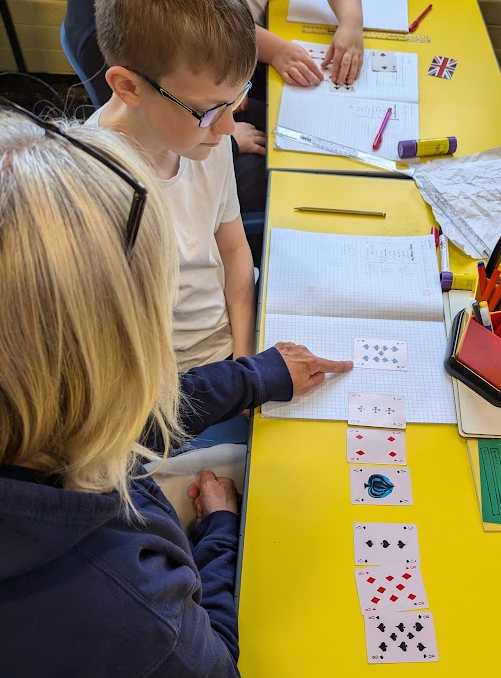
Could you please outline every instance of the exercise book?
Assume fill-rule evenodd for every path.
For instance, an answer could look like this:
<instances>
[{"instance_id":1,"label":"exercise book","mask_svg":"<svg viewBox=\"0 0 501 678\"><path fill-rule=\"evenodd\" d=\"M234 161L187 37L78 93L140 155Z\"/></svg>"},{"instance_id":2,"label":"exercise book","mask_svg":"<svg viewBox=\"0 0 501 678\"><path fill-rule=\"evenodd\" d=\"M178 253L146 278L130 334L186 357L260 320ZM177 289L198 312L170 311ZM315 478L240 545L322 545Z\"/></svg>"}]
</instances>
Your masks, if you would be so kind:
<instances>
[{"instance_id":1,"label":"exercise book","mask_svg":"<svg viewBox=\"0 0 501 678\"><path fill-rule=\"evenodd\" d=\"M363 27L367 29L392 31L407 32L409 25L407 0L362 0L363 20ZM289 0L287 21L310 24L331 25L338 25L338 21L329 5L328 0Z\"/></svg>"},{"instance_id":2,"label":"exercise book","mask_svg":"<svg viewBox=\"0 0 501 678\"><path fill-rule=\"evenodd\" d=\"M336 89L330 79L331 70L324 71L324 81L316 87L309 88L295 87L284 83L277 124L296 131L394 160L398 160L398 141L419 138L419 112L418 57L415 53L394 52L384 53L391 55L396 70L387 71L373 70L373 50L364 50L364 61L359 78L352 87L341 87ZM276 136L275 149L327 153L310 146ZM294 41L304 48L319 68L328 46L310 42ZM392 112L384 131L382 143L378 150L373 150L373 143L386 113L390 107Z\"/></svg>"},{"instance_id":3,"label":"exercise book","mask_svg":"<svg viewBox=\"0 0 501 678\"><path fill-rule=\"evenodd\" d=\"M407 408L407 422L456 423L456 413L451 380L443 368L446 339L443 318L443 306L435 246L433 236L397 237L350 236L306 232L272 228L268 270L264 342L267 349L282 340L305 345L315 355L334 360L352 360L357 340L368 338L382 339L384 344L405 342L407 351L405 370L355 368L350 372L339 375L328 375L325 382L305 396L298 397L287 403L271 402L262 406L263 417L338 420L347 420L349 394L353 392L405 396Z\"/></svg>"}]
</instances>

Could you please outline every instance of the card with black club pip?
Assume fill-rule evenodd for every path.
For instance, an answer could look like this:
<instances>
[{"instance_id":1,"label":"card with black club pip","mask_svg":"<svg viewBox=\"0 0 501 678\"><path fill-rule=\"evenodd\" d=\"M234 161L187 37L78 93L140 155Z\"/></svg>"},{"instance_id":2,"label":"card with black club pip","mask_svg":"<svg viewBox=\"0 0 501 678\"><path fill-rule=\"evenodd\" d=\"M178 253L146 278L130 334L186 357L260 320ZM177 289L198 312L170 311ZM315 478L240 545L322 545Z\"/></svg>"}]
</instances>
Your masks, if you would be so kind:
<instances>
[{"instance_id":1,"label":"card with black club pip","mask_svg":"<svg viewBox=\"0 0 501 678\"><path fill-rule=\"evenodd\" d=\"M389 505L404 506L413 504L410 472L408 468L400 467L374 466L350 466L351 503L361 505Z\"/></svg>"},{"instance_id":2,"label":"card with black club pip","mask_svg":"<svg viewBox=\"0 0 501 678\"><path fill-rule=\"evenodd\" d=\"M355 576L362 614L383 610L404 611L428 608L428 602L420 569L416 566L396 564L391 566L382 566L355 570Z\"/></svg>"},{"instance_id":3,"label":"card with black club pip","mask_svg":"<svg viewBox=\"0 0 501 678\"><path fill-rule=\"evenodd\" d=\"M432 612L427 611L419 612L391 612L385 611L377 614L368 614L364 616L367 657L369 664L425 662L435 662L439 660Z\"/></svg>"},{"instance_id":4,"label":"card with black club pip","mask_svg":"<svg viewBox=\"0 0 501 678\"><path fill-rule=\"evenodd\" d=\"M365 426L382 428L403 429L406 427L406 400L404 396L369 393L359 393L349 392L348 413L348 424L355 426Z\"/></svg>"},{"instance_id":5,"label":"card with black club pip","mask_svg":"<svg viewBox=\"0 0 501 678\"><path fill-rule=\"evenodd\" d=\"M355 522L354 527L354 540L355 564L360 566L389 566L399 563L406 565L420 565L420 559L417 528L416 524L398 523L365 523Z\"/></svg>"},{"instance_id":6,"label":"card with black club pip","mask_svg":"<svg viewBox=\"0 0 501 678\"><path fill-rule=\"evenodd\" d=\"M394 52L388 51L382 50L384 51L371 50L371 63L373 71L382 72L397 72L397 65L396 56Z\"/></svg>"},{"instance_id":7,"label":"card with black club pip","mask_svg":"<svg viewBox=\"0 0 501 678\"><path fill-rule=\"evenodd\" d=\"M403 465L407 463L405 444L405 433L401 430L394 430L370 428L360 428L347 427L347 459L348 463Z\"/></svg>"},{"instance_id":8,"label":"card with black club pip","mask_svg":"<svg viewBox=\"0 0 501 678\"><path fill-rule=\"evenodd\" d=\"M399 371L403 372L408 370L407 342L397 340L362 337L364 338L354 338L354 350L353 359L355 368Z\"/></svg>"}]
</instances>

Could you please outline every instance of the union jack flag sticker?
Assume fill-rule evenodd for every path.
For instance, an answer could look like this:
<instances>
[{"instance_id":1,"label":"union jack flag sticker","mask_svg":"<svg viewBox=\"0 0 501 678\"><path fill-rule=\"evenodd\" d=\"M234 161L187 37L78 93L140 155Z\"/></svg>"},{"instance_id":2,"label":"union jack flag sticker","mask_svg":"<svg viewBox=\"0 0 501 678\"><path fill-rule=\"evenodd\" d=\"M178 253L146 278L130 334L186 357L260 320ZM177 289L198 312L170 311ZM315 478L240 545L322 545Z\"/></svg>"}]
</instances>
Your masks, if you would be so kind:
<instances>
[{"instance_id":1,"label":"union jack flag sticker","mask_svg":"<svg viewBox=\"0 0 501 678\"><path fill-rule=\"evenodd\" d=\"M428 71L428 75L434 76L447 79L451 79L455 71L457 64L457 60L447 57L435 56L432 61Z\"/></svg>"}]
</instances>

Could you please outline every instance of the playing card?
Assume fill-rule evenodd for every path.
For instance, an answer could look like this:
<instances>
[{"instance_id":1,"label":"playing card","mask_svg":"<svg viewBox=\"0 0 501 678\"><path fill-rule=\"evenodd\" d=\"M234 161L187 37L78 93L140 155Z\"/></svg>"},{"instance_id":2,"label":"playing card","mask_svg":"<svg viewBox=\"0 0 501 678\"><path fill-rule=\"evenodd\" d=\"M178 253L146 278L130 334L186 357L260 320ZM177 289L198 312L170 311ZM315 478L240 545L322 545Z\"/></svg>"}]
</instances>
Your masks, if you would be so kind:
<instances>
[{"instance_id":1,"label":"playing card","mask_svg":"<svg viewBox=\"0 0 501 678\"><path fill-rule=\"evenodd\" d=\"M400 467L372 466L350 466L351 499L351 503L366 505L391 505L404 506L413 504L410 474L409 468Z\"/></svg>"},{"instance_id":2,"label":"playing card","mask_svg":"<svg viewBox=\"0 0 501 678\"><path fill-rule=\"evenodd\" d=\"M368 428L357 428L347 427L347 462L352 463L382 464L405 465L407 462L405 448L405 433L401 430L395 430Z\"/></svg>"},{"instance_id":3,"label":"playing card","mask_svg":"<svg viewBox=\"0 0 501 678\"><path fill-rule=\"evenodd\" d=\"M369 565L388 566L400 563L407 565L419 565L420 561L417 530L417 526L413 524L397 523L354 523L354 534L355 564L365 566Z\"/></svg>"},{"instance_id":4,"label":"playing card","mask_svg":"<svg viewBox=\"0 0 501 678\"><path fill-rule=\"evenodd\" d=\"M368 614L364 616L367 653L368 664L388 663L431 662L438 662L438 653L432 612L412 612L383 612L379 614Z\"/></svg>"},{"instance_id":5,"label":"playing card","mask_svg":"<svg viewBox=\"0 0 501 678\"><path fill-rule=\"evenodd\" d=\"M401 611L427 608L429 606L420 569L416 566L393 565L395 566L374 567L355 570L355 576L362 614L384 610Z\"/></svg>"},{"instance_id":6,"label":"playing card","mask_svg":"<svg viewBox=\"0 0 501 678\"><path fill-rule=\"evenodd\" d=\"M394 52L386 51L381 51L371 50L371 62L373 71L392 72L397 72L397 65L396 56Z\"/></svg>"},{"instance_id":7,"label":"playing card","mask_svg":"<svg viewBox=\"0 0 501 678\"><path fill-rule=\"evenodd\" d=\"M389 339L365 338L354 338L354 367L376 369L402 371L407 371L408 367L407 350L407 343L404 341L400 341Z\"/></svg>"},{"instance_id":8,"label":"playing card","mask_svg":"<svg viewBox=\"0 0 501 678\"><path fill-rule=\"evenodd\" d=\"M331 82L330 81L329 86L330 91L347 92L354 92L355 90L354 86L346 84L340 85ZM330 76L325 79L330 80Z\"/></svg>"},{"instance_id":9,"label":"playing card","mask_svg":"<svg viewBox=\"0 0 501 678\"><path fill-rule=\"evenodd\" d=\"M394 396L370 393L356 393L352 392L349 394L348 413L348 424L356 426L371 426L375 427L405 429L406 424L406 400L404 396Z\"/></svg>"}]
</instances>

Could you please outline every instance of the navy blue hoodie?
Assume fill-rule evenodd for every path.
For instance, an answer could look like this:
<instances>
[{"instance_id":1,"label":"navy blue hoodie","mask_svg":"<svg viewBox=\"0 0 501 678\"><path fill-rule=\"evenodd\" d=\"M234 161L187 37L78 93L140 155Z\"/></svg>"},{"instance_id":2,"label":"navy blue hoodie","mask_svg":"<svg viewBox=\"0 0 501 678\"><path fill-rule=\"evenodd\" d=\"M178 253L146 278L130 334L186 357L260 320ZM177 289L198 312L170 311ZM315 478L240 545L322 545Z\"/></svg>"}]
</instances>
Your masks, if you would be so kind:
<instances>
[{"instance_id":1,"label":"navy blue hoodie","mask_svg":"<svg viewBox=\"0 0 501 678\"><path fill-rule=\"evenodd\" d=\"M0 678L237 678L238 643L236 610L233 604L239 517L225 510L207 516L192 532L189 541L181 530L175 511L151 478L132 481L132 500L146 522L127 521L116 492L104 495L63 490L56 479L21 467L1 466L0 477ZM291 377L279 353L274 348L253 358L215 363L182 376L182 386L197 402L197 415L186 414L185 425L194 434L208 425L232 416L247 406L257 406L266 399L289 399L292 395Z\"/></svg>"}]
</instances>

